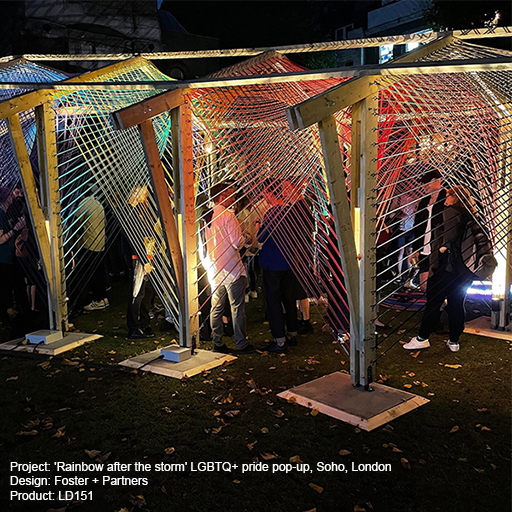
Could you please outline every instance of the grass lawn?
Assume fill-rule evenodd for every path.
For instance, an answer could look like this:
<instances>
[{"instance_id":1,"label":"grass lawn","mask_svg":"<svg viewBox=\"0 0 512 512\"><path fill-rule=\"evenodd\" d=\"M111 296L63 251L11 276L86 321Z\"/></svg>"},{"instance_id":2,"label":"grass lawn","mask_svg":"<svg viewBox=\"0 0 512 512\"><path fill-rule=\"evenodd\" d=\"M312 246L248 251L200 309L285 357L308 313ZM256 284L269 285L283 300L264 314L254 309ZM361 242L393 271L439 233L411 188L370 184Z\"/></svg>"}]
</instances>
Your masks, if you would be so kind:
<instances>
[{"instance_id":1,"label":"grass lawn","mask_svg":"<svg viewBox=\"0 0 512 512\"><path fill-rule=\"evenodd\" d=\"M443 337L434 335L432 347L415 358L397 344L377 363L376 376L382 375L388 385L401 389L410 383L412 392L428 397L432 402L369 433L275 397L280 391L341 369L349 370L348 358L321 329L321 314L313 311L316 333L303 337L284 357L263 353L242 356L235 362L185 381L124 369L116 365L123 359L168 344L174 335L157 331L155 340L133 342L126 340L124 289L119 284L113 291L109 310L82 315L73 322L80 331L103 333L103 338L53 359L38 355L0 354L1 412L0 432L1 468L1 510L20 511L75 510L79 512L149 511L154 512L227 511L239 512L372 511L482 511L505 512L511 510L511 380L511 345L505 341L463 334L460 353L450 353L442 343ZM148 478L148 485L89 485L85 487L60 486L59 490L92 490L93 500L68 505L59 501L9 502L9 462L82 462L168 464L188 463L184 471L117 472L103 475ZM252 462L287 463L295 455L315 469L312 473L256 472L242 474L240 466ZM248 304L249 334L254 345L263 349L269 336L261 299ZM315 466L320 461L347 465L378 462L391 464L391 472L318 472ZM230 472L190 472L191 462L226 461L240 465ZM69 472L63 476L94 477L92 473ZM393 335L383 341L382 350L393 344ZM48 491L28 486L18 491Z\"/></svg>"}]
</instances>

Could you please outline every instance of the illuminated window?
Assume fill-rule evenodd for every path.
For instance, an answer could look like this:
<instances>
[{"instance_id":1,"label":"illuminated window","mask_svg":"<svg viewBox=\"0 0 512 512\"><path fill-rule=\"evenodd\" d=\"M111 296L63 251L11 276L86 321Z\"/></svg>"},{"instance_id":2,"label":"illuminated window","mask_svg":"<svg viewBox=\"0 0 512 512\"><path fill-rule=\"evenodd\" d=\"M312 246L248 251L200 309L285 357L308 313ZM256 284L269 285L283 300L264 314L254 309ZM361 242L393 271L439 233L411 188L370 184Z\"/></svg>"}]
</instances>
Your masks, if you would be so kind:
<instances>
[{"instance_id":1,"label":"illuminated window","mask_svg":"<svg viewBox=\"0 0 512 512\"><path fill-rule=\"evenodd\" d=\"M388 45L383 45L379 47L379 64L385 63L393 58L393 44L386 44Z\"/></svg>"}]
</instances>

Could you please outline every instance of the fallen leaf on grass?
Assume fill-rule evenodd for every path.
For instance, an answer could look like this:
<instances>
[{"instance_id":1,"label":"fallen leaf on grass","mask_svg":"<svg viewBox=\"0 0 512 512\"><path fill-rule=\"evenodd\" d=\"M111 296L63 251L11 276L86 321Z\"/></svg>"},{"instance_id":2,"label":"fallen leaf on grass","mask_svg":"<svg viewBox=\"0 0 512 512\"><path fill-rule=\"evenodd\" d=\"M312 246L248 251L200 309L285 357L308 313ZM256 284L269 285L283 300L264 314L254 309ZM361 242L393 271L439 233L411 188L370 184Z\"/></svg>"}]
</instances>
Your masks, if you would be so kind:
<instances>
[{"instance_id":1,"label":"fallen leaf on grass","mask_svg":"<svg viewBox=\"0 0 512 512\"><path fill-rule=\"evenodd\" d=\"M289 462L294 463L298 463L302 464L303 462L300 457L301 456L298 455L290 457Z\"/></svg>"},{"instance_id":2,"label":"fallen leaf on grass","mask_svg":"<svg viewBox=\"0 0 512 512\"><path fill-rule=\"evenodd\" d=\"M495 469L496 471L497 467L496 465L491 463L491 466L494 471Z\"/></svg>"},{"instance_id":3,"label":"fallen leaf on grass","mask_svg":"<svg viewBox=\"0 0 512 512\"><path fill-rule=\"evenodd\" d=\"M461 462L467 462L467 458L459 458L458 461Z\"/></svg>"},{"instance_id":4,"label":"fallen leaf on grass","mask_svg":"<svg viewBox=\"0 0 512 512\"><path fill-rule=\"evenodd\" d=\"M478 411L476 412L481 412L479 413L485 412L489 409L486 408L481 408L476 410Z\"/></svg>"},{"instance_id":5,"label":"fallen leaf on grass","mask_svg":"<svg viewBox=\"0 0 512 512\"><path fill-rule=\"evenodd\" d=\"M165 406L161 408L161 410L166 413L170 414L172 411L169 407Z\"/></svg>"},{"instance_id":6,"label":"fallen leaf on grass","mask_svg":"<svg viewBox=\"0 0 512 512\"><path fill-rule=\"evenodd\" d=\"M36 430L32 430L30 431L21 431L16 434L16 435L21 436L34 436L38 434L38 431Z\"/></svg>"},{"instance_id":7,"label":"fallen leaf on grass","mask_svg":"<svg viewBox=\"0 0 512 512\"><path fill-rule=\"evenodd\" d=\"M261 457L265 460L270 460L278 458L278 455L273 452L272 453L266 452L265 452L261 454Z\"/></svg>"},{"instance_id":8,"label":"fallen leaf on grass","mask_svg":"<svg viewBox=\"0 0 512 512\"><path fill-rule=\"evenodd\" d=\"M220 433L223 427L221 426L217 428L213 428L212 430L212 434L213 434L217 435L216 434Z\"/></svg>"},{"instance_id":9,"label":"fallen leaf on grass","mask_svg":"<svg viewBox=\"0 0 512 512\"><path fill-rule=\"evenodd\" d=\"M84 452L92 459L98 456L101 452L102 451L94 450L89 450L85 449Z\"/></svg>"},{"instance_id":10,"label":"fallen leaf on grass","mask_svg":"<svg viewBox=\"0 0 512 512\"><path fill-rule=\"evenodd\" d=\"M401 452L403 451L398 448L397 447L393 447L392 450L393 452L398 453L403 453Z\"/></svg>"},{"instance_id":11,"label":"fallen leaf on grass","mask_svg":"<svg viewBox=\"0 0 512 512\"><path fill-rule=\"evenodd\" d=\"M458 426L454 426L450 431L450 433L454 433L459 431L460 430Z\"/></svg>"},{"instance_id":12,"label":"fallen leaf on grass","mask_svg":"<svg viewBox=\"0 0 512 512\"><path fill-rule=\"evenodd\" d=\"M415 373L414 372L410 372L406 374L410 377L414 377L415 375Z\"/></svg>"},{"instance_id":13,"label":"fallen leaf on grass","mask_svg":"<svg viewBox=\"0 0 512 512\"><path fill-rule=\"evenodd\" d=\"M237 416L240 412L240 410L230 410L225 413L225 417L226 416L230 418L233 418Z\"/></svg>"},{"instance_id":14,"label":"fallen leaf on grass","mask_svg":"<svg viewBox=\"0 0 512 512\"><path fill-rule=\"evenodd\" d=\"M347 450L343 449L342 448L339 452L340 455L342 456L346 456L351 454L351 452Z\"/></svg>"},{"instance_id":15,"label":"fallen leaf on grass","mask_svg":"<svg viewBox=\"0 0 512 512\"><path fill-rule=\"evenodd\" d=\"M261 430L261 433L266 434L270 433L269 432L269 429L267 427L263 427Z\"/></svg>"},{"instance_id":16,"label":"fallen leaf on grass","mask_svg":"<svg viewBox=\"0 0 512 512\"><path fill-rule=\"evenodd\" d=\"M404 385L403 387L408 389L413 387L412 386L411 384L404 384Z\"/></svg>"},{"instance_id":17,"label":"fallen leaf on grass","mask_svg":"<svg viewBox=\"0 0 512 512\"><path fill-rule=\"evenodd\" d=\"M45 361L41 363L37 366L40 366L43 370L47 370L50 366L50 361Z\"/></svg>"},{"instance_id":18,"label":"fallen leaf on grass","mask_svg":"<svg viewBox=\"0 0 512 512\"><path fill-rule=\"evenodd\" d=\"M25 425L23 425L23 428L27 430L31 430L32 429L40 424L40 421L38 417L36 420L33 420L28 423Z\"/></svg>"},{"instance_id":19,"label":"fallen leaf on grass","mask_svg":"<svg viewBox=\"0 0 512 512\"><path fill-rule=\"evenodd\" d=\"M14 381L18 380L18 376L13 376L8 378L7 377L6 382L10 381Z\"/></svg>"},{"instance_id":20,"label":"fallen leaf on grass","mask_svg":"<svg viewBox=\"0 0 512 512\"><path fill-rule=\"evenodd\" d=\"M478 468L474 468L476 472L477 471L478 473L482 473L486 470Z\"/></svg>"},{"instance_id":21,"label":"fallen leaf on grass","mask_svg":"<svg viewBox=\"0 0 512 512\"><path fill-rule=\"evenodd\" d=\"M417 351L417 352L411 354L411 355L413 358L417 358L419 355L421 351Z\"/></svg>"},{"instance_id":22,"label":"fallen leaf on grass","mask_svg":"<svg viewBox=\"0 0 512 512\"><path fill-rule=\"evenodd\" d=\"M277 410L274 415L279 418L284 416L284 412L281 410Z\"/></svg>"},{"instance_id":23,"label":"fallen leaf on grass","mask_svg":"<svg viewBox=\"0 0 512 512\"><path fill-rule=\"evenodd\" d=\"M324 488L317 485L313 483L309 483L309 487L311 488L319 494L323 492Z\"/></svg>"},{"instance_id":24,"label":"fallen leaf on grass","mask_svg":"<svg viewBox=\"0 0 512 512\"><path fill-rule=\"evenodd\" d=\"M111 350L107 353L111 355L112 355L116 353L116 351L115 350Z\"/></svg>"},{"instance_id":25,"label":"fallen leaf on grass","mask_svg":"<svg viewBox=\"0 0 512 512\"><path fill-rule=\"evenodd\" d=\"M64 426L59 428L58 428L56 433L51 437L54 438L59 438L65 436L65 432L64 431L66 427Z\"/></svg>"},{"instance_id":26,"label":"fallen leaf on grass","mask_svg":"<svg viewBox=\"0 0 512 512\"><path fill-rule=\"evenodd\" d=\"M79 364L80 363L76 361L72 361L68 359L63 359L62 364L68 366L78 366Z\"/></svg>"},{"instance_id":27,"label":"fallen leaf on grass","mask_svg":"<svg viewBox=\"0 0 512 512\"><path fill-rule=\"evenodd\" d=\"M145 499L143 495L138 495L134 497L132 496L130 499L131 503L136 506L139 507L147 504Z\"/></svg>"},{"instance_id":28,"label":"fallen leaf on grass","mask_svg":"<svg viewBox=\"0 0 512 512\"><path fill-rule=\"evenodd\" d=\"M406 458L401 458L400 461L402 465L405 469L411 469L411 466L409 462Z\"/></svg>"},{"instance_id":29,"label":"fallen leaf on grass","mask_svg":"<svg viewBox=\"0 0 512 512\"><path fill-rule=\"evenodd\" d=\"M175 448L173 447L169 447L164 450L164 451L166 455L169 455L175 452Z\"/></svg>"},{"instance_id":30,"label":"fallen leaf on grass","mask_svg":"<svg viewBox=\"0 0 512 512\"><path fill-rule=\"evenodd\" d=\"M288 397L288 402L291 403L295 403L297 401L296 397L292 396L289 399Z\"/></svg>"},{"instance_id":31,"label":"fallen leaf on grass","mask_svg":"<svg viewBox=\"0 0 512 512\"><path fill-rule=\"evenodd\" d=\"M315 416L319 414L319 411L316 409L312 409L310 414L312 415L310 416Z\"/></svg>"},{"instance_id":32,"label":"fallen leaf on grass","mask_svg":"<svg viewBox=\"0 0 512 512\"><path fill-rule=\"evenodd\" d=\"M366 509L367 508L363 508L358 505L355 505L353 509L353 512L367 512Z\"/></svg>"},{"instance_id":33,"label":"fallen leaf on grass","mask_svg":"<svg viewBox=\"0 0 512 512\"><path fill-rule=\"evenodd\" d=\"M447 368L457 369L462 367L462 365L458 364L450 365L452 364L445 364L444 366Z\"/></svg>"},{"instance_id":34,"label":"fallen leaf on grass","mask_svg":"<svg viewBox=\"0 0 512 512\"><path fill-rule=\"evenodd\" d=\"M238 484L242 483L238 480L236 479L232 481L234 482L232 483Z\"/></svg>"},{"instance_id":35,"label":"fallen leaf on grass","mask_svg":"<svg viewBox=\"0 0 512 512\"><path fill-rule=\"evenodd\" d=\"M383 429L383 431L390 432L392 432L394 430L394 426L393 428L390 424L387 424Z\"/></svg>"}]
</instances>

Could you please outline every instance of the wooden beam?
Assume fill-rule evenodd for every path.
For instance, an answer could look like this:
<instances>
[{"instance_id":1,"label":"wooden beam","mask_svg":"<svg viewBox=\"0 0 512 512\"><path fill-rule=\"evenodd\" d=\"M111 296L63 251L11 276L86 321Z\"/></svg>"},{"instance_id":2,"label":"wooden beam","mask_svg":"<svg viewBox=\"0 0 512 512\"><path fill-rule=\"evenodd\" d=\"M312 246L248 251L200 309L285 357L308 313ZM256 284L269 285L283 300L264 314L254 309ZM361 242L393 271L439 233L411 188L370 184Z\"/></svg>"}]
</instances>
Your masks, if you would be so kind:
<instances>
[{"instance_id":1,"label":"wooden beam","mask_svg":"<svg viewBox=\"0 0 512 512\"><path fill-rule=\"evenodd\" d=\"M288 115L290 126L293 130L306 128L345 108L366 98L377 94L381 86L375 83L375 79L371 77L365 76L366 77L355 78L334 87L297 105L288 108L288 110L294 110L293 114ZM403 56L392 62L395 63L414 62L452 43L454 39L451 35L440 40L437 40ZM385 87L389 87L390 83L388 80Z\"/></svg>"},{"instance_id":2,"label":"wooden beam","mask_svg":"<svg viewBox=\"0 0 512 512\"><path fill-rule=\"evenodd\" d=\"M0 119L4 119L22 112L36 107L47 101L49 98L49 91L45 90L37 90L4 101L0 103Z\"/></svg>"},{"instance_id":3,"label":"wooden beam","mask_svg":"<svg viewBox=\"0 0 512 512\"><path fill-rule=\"evenodd\" d=\"M51 269L51 274L53 294L52 298L54 323L56 329L67 330L68 325L67 308L67 299L62 240L62 227L57 150L55 116L51 105L47 102L35 108L37 147L43 207L43 215L48 222L50 231Z\"/></svg>"},{"instance_id":4,"label":"wooden beam","mask_svg":"<svg viewBox=\"0 0 512 512\"><path fill-rule=\"evenodd\" d=\"M337 238L340 251L341 263L345 281L350 312L351 350L354 342L359 339L358 313L359 309L359 271L358 260L351 217L351 213L345 181L345 176L340 151L338 135L334 116L330 116L319 122L319 128L324 161L329 189Z\"/></svg>"},{"instance_id":5,"label":"wooden beam","mask_svg":"<svg viewBox=\"0 0 512 512\"><path fill-rule=\"evenodd\" d=\"M176 220L170 199L164 170L160 158L152 121L148 120L139 125L146 158L150 168L150 175L157 205L162 221L162 226L167 248L169 252L170 260L173 264L178 287L180 308L184 301L183 261L179 239Z\"/></svg>"},{"instance_id":6,"label":"wooden beam","mask_svg":"<svg viewBox=\"0 0 512 512\"><path fill-rule=\"evenodd\" d=\"M414 42L424 43L449 35L462 39L479 39L512 36L512 27L490 27L443 32L426 32L414 34L380 36L368 38L361 38L336 41L269 47L180 51L143 53L136 55L142 58L150 60L185 59L231 57L254 56L269 51L275 51L288 54L297 53L303 53L373 47L389 44L399 45ZM102 60L107 61L124 60L135 56L135 54L119 53L115 54L26 54L22 57L32 61L95 61ZM0 58L0 61L13 60L13 56Z\"/></svg>"},{"instance_id":7,"label":"wooden beam","mask_svg":"<svg viewBox=\"0 0 512 512\"><path fill-rule=\"evenodd\" d=\"M175 200L181 219L181 243L184 265L184 302L183 329L184 335L183 346L192 347L199 334L197 270L198 264L198 251L195 210L195 183L193 169L193 148L191 111L188 104L184 104L171 110L171 129Z\"/></svg>"},{"instance_id":8,"label":"wooden beam","mask_svg":"<svg viewBox=\"0 0 512 512\"><path fill-rule=\"evenodd\" d=\"M13 147L15 157L18 163L27 206L31 222L35 232L34 234L43 265L43 270L49 291L50 297L55 298L53 281L51 258L50 238L47 230L30 160L24 138L19 115L15 114L7 119L9 132ZM53 315L50 315L50 327L59 329L61 327L54 325Z\"/></svg>"},{"instance_id":9,"label":"wooden beam","mask_svg":"<svg viewBox=\"0 0 512 512\"><path fill-rule=\"evenodd\" d=\"M159 115L182 105L186 102L186 96L189 91L185 88L180 90L174 90L162 93L153 97L131 106L126 107L111 114L112 121L117 129L127 129Z\"/></svg>"}]
</instances>

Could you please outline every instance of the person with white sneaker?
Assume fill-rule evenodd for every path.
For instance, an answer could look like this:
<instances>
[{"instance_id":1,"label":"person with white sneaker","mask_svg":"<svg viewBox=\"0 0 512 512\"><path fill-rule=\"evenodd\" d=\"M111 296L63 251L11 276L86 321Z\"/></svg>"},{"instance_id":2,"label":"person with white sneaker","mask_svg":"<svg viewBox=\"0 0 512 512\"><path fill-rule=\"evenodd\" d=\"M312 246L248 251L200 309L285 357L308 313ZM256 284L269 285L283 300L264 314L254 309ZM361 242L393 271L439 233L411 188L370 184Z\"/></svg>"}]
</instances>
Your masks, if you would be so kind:
<instances>
[{"instance_id":1,"label":"person with white sneaker","mask_svg":"<svg viewBox=\"0 0 512 512\"><path fill-rule=\"evenodd\" d=\"M487 278L494 270L496 264L489 239L475 221L472 215L462 202L461 196L474 214L473 201L467 190L459 185L447 190L443 221L433 233L426 306L418 335L402 347L407 350L418 350L430 347L429 336L440 322L441 306L446 298L447 304L445 309L449 318L449 339L447 346L453 352L460 350L459 338L464 330L465 316L464 303L468 287L472 280Z\"/></svg>"}]
</instances>

